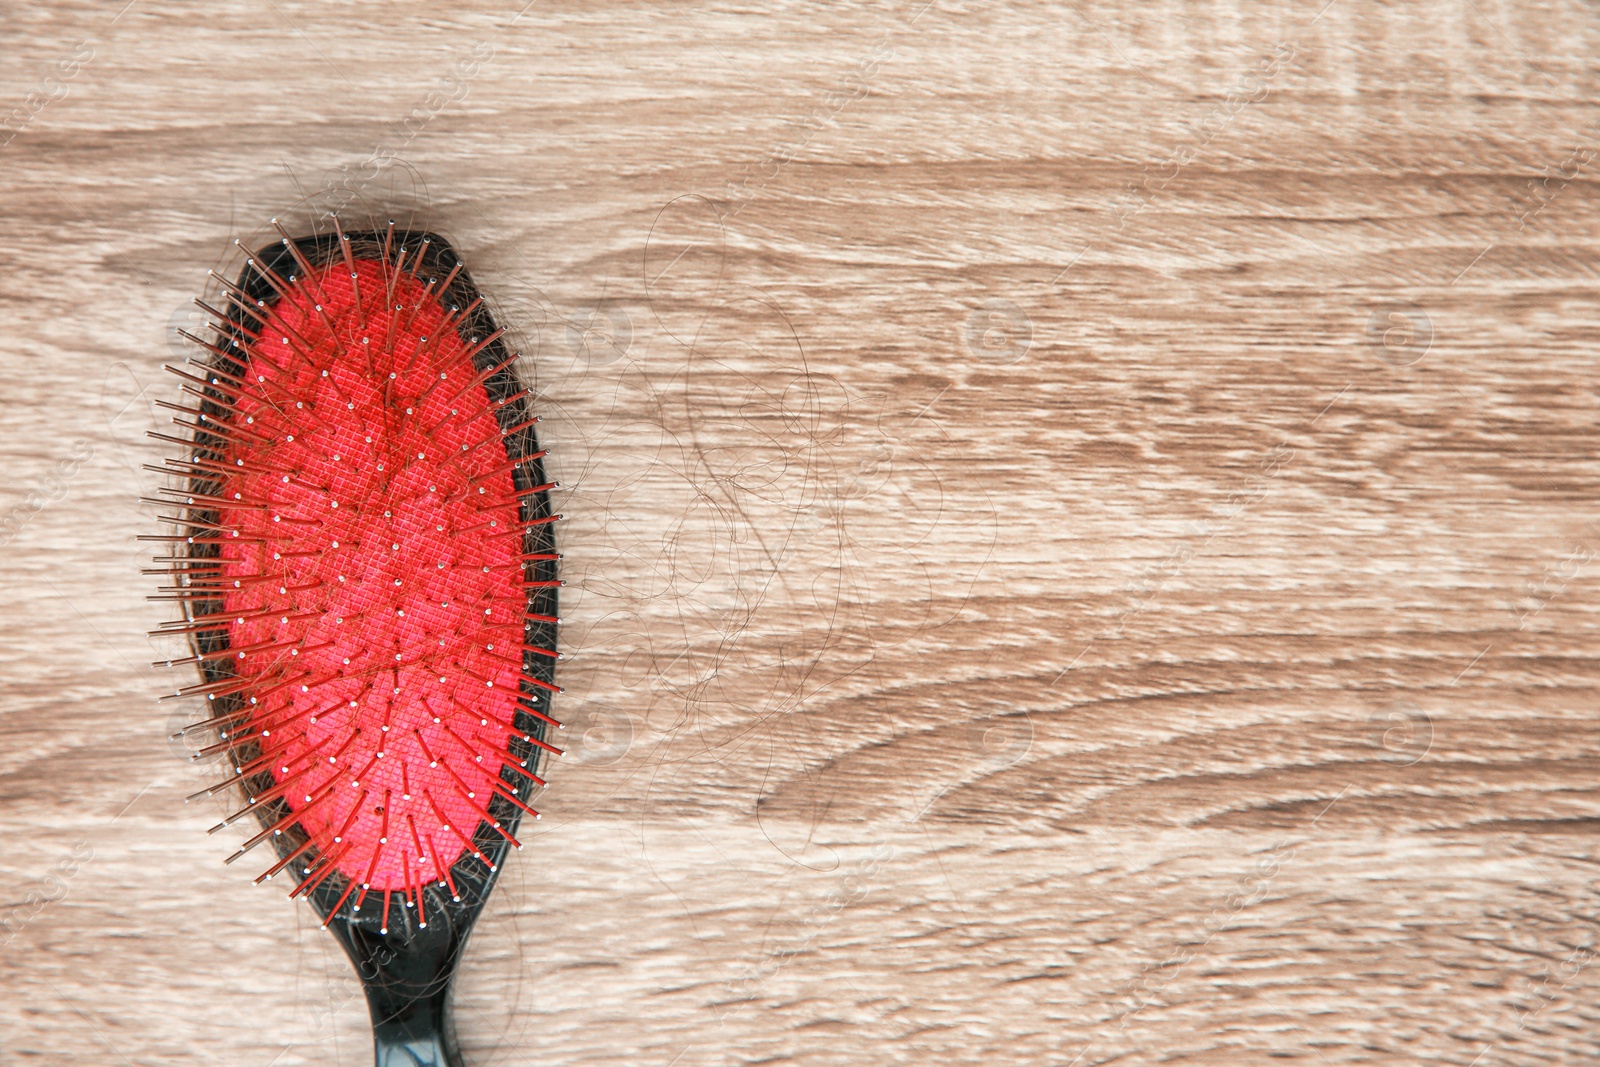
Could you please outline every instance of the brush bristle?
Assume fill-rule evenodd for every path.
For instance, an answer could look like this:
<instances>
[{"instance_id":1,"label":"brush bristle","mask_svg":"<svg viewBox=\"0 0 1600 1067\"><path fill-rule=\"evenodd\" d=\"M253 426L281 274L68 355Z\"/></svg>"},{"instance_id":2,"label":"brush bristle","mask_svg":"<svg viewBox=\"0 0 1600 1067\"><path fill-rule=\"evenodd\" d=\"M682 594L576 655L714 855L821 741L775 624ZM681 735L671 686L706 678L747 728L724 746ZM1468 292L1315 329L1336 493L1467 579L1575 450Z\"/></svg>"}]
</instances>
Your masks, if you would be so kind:
<instances>
[{"instance_id":1,"label":"brush bristle","mask_svg":"<svg viewBox=\"0 0 1600 1067\"><path fill-rule=\"evenodd\" d=\"M551 487L528 482L542 452L521 455L488 381L511 373L497 336L463 336L468 309L441 305L443 287L405 268L405 258L359 258L343 236L339 257L282 277L258 266L279 293L271 303L233 289L235 309L197 383L190 453L168 465L188 476L188 490L168 501L182 508L174 598L189 605L184 621L161 632L189 632L206 681L179 691L208 697L236 776L273 784L250 798L250 808L278 797L289 811L245 848L297 824L307 842L273 870L315 857L296 893L339 870L358 909L369 889L421 904L420 887L437 882L455 892L450 867L465 854L484 858L473 838L481 823L517 844L493 812L521 802L523 781L540 782L516 754L516 741L558 752L517 725L518 714L554 724L529 695L527 660L557 653L530 640L529 590L560 583L534 577L534 564L555 554L526 552L529 527L556 517L529 517L527 500Z\"/></svg>"}]
</instances>

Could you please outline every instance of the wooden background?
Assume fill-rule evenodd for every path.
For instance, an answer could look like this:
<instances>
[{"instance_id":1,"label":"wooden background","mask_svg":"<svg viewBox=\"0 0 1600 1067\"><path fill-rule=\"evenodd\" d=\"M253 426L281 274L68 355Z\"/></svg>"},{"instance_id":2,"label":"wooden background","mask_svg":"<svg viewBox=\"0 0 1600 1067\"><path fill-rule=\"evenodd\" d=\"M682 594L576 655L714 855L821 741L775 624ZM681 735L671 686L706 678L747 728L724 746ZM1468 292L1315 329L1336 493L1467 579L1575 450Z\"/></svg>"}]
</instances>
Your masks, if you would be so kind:
<instances>
[{"instance_id":1,"label":"wooden background","mask_svg":"<svg viewBox=\"0 0 1600 1067\"><path fill-rule=\"evenodd\" d=\"M454 239L526 351L565 512L565 712L574 752L552 772L539 833L507 870L462 971L457 1006L468 1063L716 1067L734 1064L1575 1063L1600 1056L1599 856L1596 375L1600 12L1587 0L1528 6L1493 0L878 5L262 3L0 3L0 106L14 108L0 153L0 922L0 1061L9 1064L367 1064L367 1020L347 963L304 908L219 862L241 835L204 833L222 806L181 802L211 776L165 736L192 710L155 702L177 682L144 632L163 619L141 567L157 410L188 303L278 216L303 231L326 209L429 226Z\"/></svg>"}]
</instances>

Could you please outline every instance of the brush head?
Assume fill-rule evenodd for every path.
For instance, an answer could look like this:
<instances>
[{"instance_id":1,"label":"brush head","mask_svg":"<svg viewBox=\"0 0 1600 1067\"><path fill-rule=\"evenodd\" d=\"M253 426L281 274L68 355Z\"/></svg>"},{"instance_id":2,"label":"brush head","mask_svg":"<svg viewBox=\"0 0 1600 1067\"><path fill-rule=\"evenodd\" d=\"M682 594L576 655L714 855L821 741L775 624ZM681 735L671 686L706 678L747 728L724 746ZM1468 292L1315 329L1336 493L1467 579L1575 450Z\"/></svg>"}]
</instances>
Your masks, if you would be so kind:
<instances>
[{"instance_id":1,"label":"brush head","mask_svg":"<svg viewBox=\"0 0 1600 1067\"><path fill-rule=\"evenodd\" d=\"M232 818L255 812L264 827L239 853L270 839L280 860L263 878L288 869L330 920L344 906L386 932L394 914L426 923L428 888L459 901L465 885L482 897L528 803L552 718L556 587L552 512L526 397L497 329L449 245L434 235L393 231L288 239L253 256L235 286L199 369L182 372L193 400L187 453L167 464L186 479L161 502L179 507L171 570L184 619L158 632L188 634L203 680L176 695L205 695L219 743L250 802ZM383 907L360 910L372 891L383 893Z\"/></svg>"}]
</instances>

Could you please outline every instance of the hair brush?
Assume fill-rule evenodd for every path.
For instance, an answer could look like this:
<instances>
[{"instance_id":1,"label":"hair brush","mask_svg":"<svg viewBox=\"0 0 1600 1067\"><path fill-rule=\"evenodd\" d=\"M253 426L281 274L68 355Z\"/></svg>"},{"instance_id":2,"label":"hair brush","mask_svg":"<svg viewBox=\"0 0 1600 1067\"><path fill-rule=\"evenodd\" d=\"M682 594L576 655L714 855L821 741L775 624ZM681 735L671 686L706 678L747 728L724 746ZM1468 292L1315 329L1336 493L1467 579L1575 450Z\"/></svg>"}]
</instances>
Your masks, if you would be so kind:
<instances>
[{"instance_id":1,"label":"hair brush","mask_svg":"<svg viewBox=\"0 0 1600 1067\"><path fill-rule=\"evenodd\" d=\"M204 698L205 716L184 731L211 731L195 758L225 755L231 774L190 800L238 786L246 801L211 832L253 815L260 828L226 862L269 842L277 857L256 882L287 874L351 957L367 995L379 1067L461 1065L447 1003L457 964L524 814L539 817L530 804L552 727L558 586L552 514L528 398L496 324L452 247L432 233L386 230L345 234L335 218L333 234L283 239L248 258L236 284L220 278L222 309L197 301L215 320L213 338L185 334L206 353L177 368L185 403L168 405L182 434L153 434L181 451L158 469L175 479L156 500L177 532L145 537L168 546L152 572L171 579L157 599L176 602L182 617L154 632L183 637L191 655L161 663L197 665L200 680L162 699Z\"/></svg>"}]
</instances>

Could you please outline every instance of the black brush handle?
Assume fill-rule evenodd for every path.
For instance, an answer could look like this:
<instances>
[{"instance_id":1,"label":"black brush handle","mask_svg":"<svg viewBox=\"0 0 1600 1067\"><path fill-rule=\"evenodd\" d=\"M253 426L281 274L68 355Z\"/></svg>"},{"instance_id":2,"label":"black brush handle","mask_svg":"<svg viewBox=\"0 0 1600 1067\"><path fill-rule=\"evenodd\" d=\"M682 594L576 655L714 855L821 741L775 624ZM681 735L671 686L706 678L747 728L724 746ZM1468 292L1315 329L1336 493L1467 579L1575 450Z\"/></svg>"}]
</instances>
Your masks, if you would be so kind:
<instances>
[{"instance_id":1,"label":"black brush handle","mask_svg":"<svg viewBox=\"0 0 1600 1067\"><path fill-rule=\"evenodd\" d=\"M477 909L464 910L457 907L430 912L427 928L417 928L414 914L395 916L410 927L383 935L361 924L336 921L330 925L354 964L363 985L372 1022L376 1067L464 1067L448 1008L452 981Z\"/></svg>"}]
</instances>

